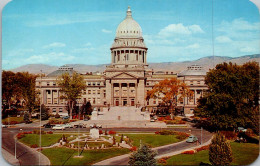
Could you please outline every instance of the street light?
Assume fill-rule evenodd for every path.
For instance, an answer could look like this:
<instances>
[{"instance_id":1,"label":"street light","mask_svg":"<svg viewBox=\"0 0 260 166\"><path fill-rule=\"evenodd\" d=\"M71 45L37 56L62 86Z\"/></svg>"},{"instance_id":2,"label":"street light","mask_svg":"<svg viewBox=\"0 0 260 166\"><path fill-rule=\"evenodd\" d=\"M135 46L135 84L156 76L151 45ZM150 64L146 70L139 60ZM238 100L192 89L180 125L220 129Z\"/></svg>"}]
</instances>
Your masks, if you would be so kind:
<instances>
[{"instance_id":1,"label":"street light","mask_svg":"<svg viewBox=\"0 0 260 166\"><path fill-rule=\"evenodd\" d=\"M79 151L79 137L80 123L80 101L82 100L78 99L78 106L79 110L78 108L79 114L79 118L78 131L78 158L80 156Z\"/></svg>"},{"instance_id":2,"label":"street light","mask_svg":"<svg viewBox=\"0 0 260 166\"><path fill-rule=\"evenodd\" d=\"M17 159L16 147L17 141L17 137L15 137L15 159ZM22 129L19 130L22 131Z\"/></svg>"},{"instance_id":3,"label":"street light","mask_svg":"<svg viewBox=\"0 0 260 166\"><path fill-rule=\"evenodd\" d=\"M41 165L40 162L40 158L41 158L40 154L41 146L41 133L42 135L41 130L41 104L42 92L41 88L42 74L42 70L40 70L41 72L40 79L41 77L40 82L40 127L39 125L40 129L40 133L39 144L39 165Z\"/></svg>"}]
</instances>

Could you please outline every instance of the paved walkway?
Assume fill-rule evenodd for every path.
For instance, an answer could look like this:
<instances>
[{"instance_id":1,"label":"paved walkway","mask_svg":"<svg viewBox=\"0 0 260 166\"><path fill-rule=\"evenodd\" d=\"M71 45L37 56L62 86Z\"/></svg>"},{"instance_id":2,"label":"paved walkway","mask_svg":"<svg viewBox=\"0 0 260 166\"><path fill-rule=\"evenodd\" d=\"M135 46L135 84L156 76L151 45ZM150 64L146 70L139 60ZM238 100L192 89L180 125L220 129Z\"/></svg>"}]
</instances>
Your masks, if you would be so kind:
<instances>
[{"instance_id":1,"label":"paved walkway","mask_svg":"<svg viewBox=\"0 0 260 166\"><path fill-rule=\"evenodd\" d=\"M50 165L50 161L49 160L46 156L39 152L23 144L18 141L17 144L16 148L17 150L17 157L21 165L39 165L40 162L40 165ZM15 130L10 131L6 130L2 130L2 149L6 149L10 154L14 156L15 143L14 136L21 130L17 129Z\"/></svg>"},{"instance_id":2,"label":"paved walkway","mask_svg":"<svg viewBox=\"0 0 260 166\"><path fill-rule=\"evenodd\" d=\"M196 148L210 144L212 137L213 134L210 133L204 130L203 132L204 136L204 138L202 139L204 143L201 145L197 146L197 144L195 143L186 143L185 139L184 141L172 144L159 147L153 148L153 150L156 150L158 154L156 157L157 158L165 157L174 155L179 154L184 151L187 150ZM124 155L118 156L93 164L96 165L128 165L129 158L131 154L126 154ZM193 129L193 133L191 133L199 138L200 134L201 134L199 130ZM187 129L186 133L188 131Z\"/></svg>"},{"instance_id":3,"label":"paved walkway","mask_svg":"<svg viewBox=\"0 0 260 166\"><path fill-rule=\"evenodd\" d=\"M6 150L2 148L1 150L3 159L8 163L12 165L19 166L20 164L19 160L14 158L16 157L10 153Z\"/></svg>"}]
</instances>

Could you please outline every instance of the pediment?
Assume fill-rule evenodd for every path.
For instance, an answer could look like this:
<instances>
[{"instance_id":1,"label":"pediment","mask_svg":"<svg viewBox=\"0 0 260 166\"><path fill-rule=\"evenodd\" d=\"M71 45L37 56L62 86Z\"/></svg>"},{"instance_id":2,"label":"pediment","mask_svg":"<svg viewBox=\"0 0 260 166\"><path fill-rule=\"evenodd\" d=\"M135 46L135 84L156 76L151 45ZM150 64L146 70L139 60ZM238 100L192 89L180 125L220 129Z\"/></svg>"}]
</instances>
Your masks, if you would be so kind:
<instances>
[{"instance_id":1,"label":"pediment","mask_svg":"<svg viewBox=\"0 0 260 166\"><path fill-rule=\"evenodd\" d=\"M133 79L139 78L134 75L127 73L123 72L118 74L117 74L111 77L114 79L132 79L135 78Z\"/></svg>"}]
</instances>

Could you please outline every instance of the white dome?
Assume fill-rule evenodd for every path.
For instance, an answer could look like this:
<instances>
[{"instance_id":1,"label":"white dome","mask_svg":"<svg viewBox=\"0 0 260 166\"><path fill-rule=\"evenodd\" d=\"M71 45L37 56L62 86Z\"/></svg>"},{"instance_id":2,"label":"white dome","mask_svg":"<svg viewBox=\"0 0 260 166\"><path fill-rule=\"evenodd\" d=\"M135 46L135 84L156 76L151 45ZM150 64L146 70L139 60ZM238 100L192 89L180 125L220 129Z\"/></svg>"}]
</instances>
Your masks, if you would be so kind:
<instances>
[{"instance_id":1,"label":"white dome","mask_svg":"<svg viewBox=\"0 0 260 166\"><path fill-rule=\"evenodd\" d=\"M127 14L126 18L121 22L117 28L116 33L116 38L142 38L142 30L139 24L132 18L132 14L130 8L131 7L128 7Z\"/></svg>"}]
</instances>

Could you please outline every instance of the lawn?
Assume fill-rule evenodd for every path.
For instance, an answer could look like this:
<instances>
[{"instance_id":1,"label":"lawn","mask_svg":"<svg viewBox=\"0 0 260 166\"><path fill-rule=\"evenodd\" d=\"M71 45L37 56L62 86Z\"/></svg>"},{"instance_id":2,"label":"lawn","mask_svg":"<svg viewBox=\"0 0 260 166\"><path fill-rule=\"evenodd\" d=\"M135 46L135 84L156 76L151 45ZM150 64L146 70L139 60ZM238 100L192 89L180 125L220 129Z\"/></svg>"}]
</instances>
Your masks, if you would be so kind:
<instances>
[{"instance_id":1,"label":"lawn","mask_svg":"<svg viewBox=\"0 0 260 166\"><path fill-rule=\"evenodd\" d=\"M133 139L133 146L135 146L139 147L140 143L140 139L141 141L141 143L145 143L151 146L152 147L156 147L165 145L175 143L180 141L182 140L177 139L175 135L166 135L148 134L124 134L124 135L129 137L132 141Z\"/></svg>"},{"instance_id":2,"label":"lawn","mask_svg":"<svg viewBox=\"0 0 260 166\"><path fill-rule=\"evenodd\" d=\"M62 136L63 134L42 134L41 138L42 146L42 147L46 147L54 144L58 142L58 141ZM37 134L25 134L25 137L24 137L18 140L21 142L29 146L34 145L32 144L37 144L39 147L39 140L40 136ZM64 135L69 138L67 139L70 140L74 139L77 137L70 138L72 137L68 137L72 134L65 134Z\"/></svg>"},{"instance_id":3,"label":"lawn","mask_svg":"<svg viewBox=\"0 0 260 166\"><path fill-rule=\"evenodd\" d=\"M85 156L82 158L74 158L72 157L78 155L77 150L70 149L66 148L50 148L48 149L43 149L42 152L45 155L50 159L51 163L51 165L90 165L97 162L116 156L121 155L128 153L129 153L129 150L124 148L117 148L98 150L87 150L83 151L82 156Z\"/></svg>"},{"instance_id":4,"label":"lawn","mask_svg":"<svg viewBox=\"0 0 260 166\"><path fill-rule=\"evenodd\" d=\"M16 121L18 123L23 123L24 122L23 117L9 117L2 120L2 122L3 124L7 123L11 123L12 121Z\"/></svg>"},{"instance_id":5,"label":"lawn","mask_svg":"<svg viewBox=\"0 0 260 166\"><path fill-rule=\"evenodd\" d=\"M233 163L232 161L231 165L248 165L250 164L256 160L259 154L259 146L258 144L246 143L241 143L231 142L231 146L233 154ZM201 163L199 162L209 163L209 152L208 150L204 150L192 155L190 154L181 154L174 156L167 160L167 164L165 165L198 165Z\"/></svg>"}]
</instances>

